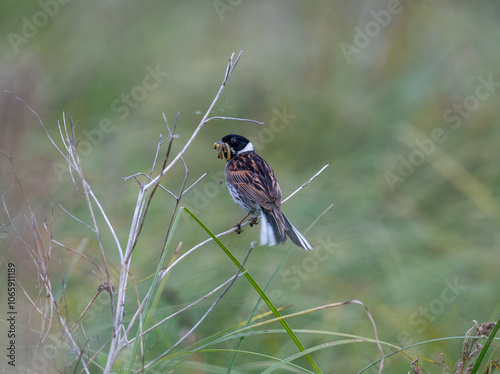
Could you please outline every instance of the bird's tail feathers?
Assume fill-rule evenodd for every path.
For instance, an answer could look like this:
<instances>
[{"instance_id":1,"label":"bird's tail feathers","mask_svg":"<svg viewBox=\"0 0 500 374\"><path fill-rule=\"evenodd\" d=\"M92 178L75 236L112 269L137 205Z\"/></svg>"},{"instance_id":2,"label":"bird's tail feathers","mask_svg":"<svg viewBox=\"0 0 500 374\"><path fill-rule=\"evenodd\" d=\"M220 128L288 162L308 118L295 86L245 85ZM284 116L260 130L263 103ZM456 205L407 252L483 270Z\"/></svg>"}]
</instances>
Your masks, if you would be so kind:
<instances>
[{"instance_id":1,"label":"bird's tail feathers","mask_svg":"<svg viewBox=\"0 0 500 374\"><path fill-rule=\"evenodd\" d=\"M308 242L306 238L296 229L286 217L283 213L284 222L286 227L286 232L288 236L292 241L292 242L298 246L303 248L308 251L313 249L312 245Z\"/></svg>"},{"instance_id":2,"label":"bird's tail feathers","mask_svg":"<svg viewBox=\"0 0 500 374\"><path fill-rule=\"evenodd\" d=\"M291 239L294 244L307 250L312 250L313 248L311 244L307 240L291 223L281 211L276 212L275 214L280 214L282 218L282 230L280 230L280 226L274 215L262 209L261 220L260 245L267 245L272 246L285 243L287 235Z\"/></svg>"},{"instance_id":3,"label":"bird's tail feathers","mask_svg":"<svg viewBox=\"0 0 500 374\"><path fill-rule=\"evenodd\" d=\"M260 245L267 245L272 246L284 243L286 239L286 235L282 236L280 234L278 223L275 218L272 214L262 209L261 220Z\"/></svg>"}]
</instances>

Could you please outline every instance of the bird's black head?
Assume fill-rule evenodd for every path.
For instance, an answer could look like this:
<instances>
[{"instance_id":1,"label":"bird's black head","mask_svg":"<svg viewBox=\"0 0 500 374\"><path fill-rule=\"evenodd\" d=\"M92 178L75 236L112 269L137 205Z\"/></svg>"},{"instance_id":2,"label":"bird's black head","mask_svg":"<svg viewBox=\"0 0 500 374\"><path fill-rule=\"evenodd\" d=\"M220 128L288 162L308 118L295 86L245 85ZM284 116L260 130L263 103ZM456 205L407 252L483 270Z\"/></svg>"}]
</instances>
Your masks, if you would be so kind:
<instances>
[{"instance_id":1,"label":"bird's black head","mask_svg":"<svg viewBox=\"0 0 500 374\"><path fill-rule=\"evenodd\" d=\"M214 144L214 148L218 150L218 158L223 158L222 153L224 153L224 157L228 161L234 156L244 152L253 151L254 149L252 144L249 140L242 136L234 134L230 134L225 136L218 142Z\"/></svg>"}]
</instances>

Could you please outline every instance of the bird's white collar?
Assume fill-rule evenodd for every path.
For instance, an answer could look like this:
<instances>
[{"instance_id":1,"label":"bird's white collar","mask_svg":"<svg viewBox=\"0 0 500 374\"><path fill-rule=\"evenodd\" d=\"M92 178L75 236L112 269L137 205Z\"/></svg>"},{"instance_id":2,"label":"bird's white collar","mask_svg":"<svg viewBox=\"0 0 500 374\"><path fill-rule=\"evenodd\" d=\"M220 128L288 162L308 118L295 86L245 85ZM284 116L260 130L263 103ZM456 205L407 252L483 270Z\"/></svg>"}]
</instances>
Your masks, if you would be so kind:
<instances>
[{"instance_id":1,"label":"bird's white collar","mask_svg":"<svg viewBox=\"0 0 500 374\"><path fill-rule=\"evenodd\" d=\"M250 142L244 147L246 148L244 148L237 153L240 154L246 152L254 151L254 148L251 142Z\"/></svg>"}]
</instances>

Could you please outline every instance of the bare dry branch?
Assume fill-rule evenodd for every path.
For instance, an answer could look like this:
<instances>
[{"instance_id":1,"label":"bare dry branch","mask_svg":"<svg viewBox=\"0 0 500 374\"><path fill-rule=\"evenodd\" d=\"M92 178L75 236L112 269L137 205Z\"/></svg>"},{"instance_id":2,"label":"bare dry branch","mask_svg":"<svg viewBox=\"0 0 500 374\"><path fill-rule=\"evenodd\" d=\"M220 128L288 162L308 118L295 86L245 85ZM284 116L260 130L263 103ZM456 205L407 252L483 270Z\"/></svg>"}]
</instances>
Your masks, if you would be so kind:
<instances>
[{"instance_id":1,"label":"bare dry branch","mask_svg":"<svg viewBox=\"0 0 500 374\"><path fill-rule=\"evenodd\" d=\"M252 119L246 119L231 117L214 116L216 117L207 118L206 122L210 122L209 121L218 119L223 120L231 120L245 122L249 122L254 123L260 125L264 125L264 122L257 121Z\"/></svg>"},{"instance_id":2,"label":"bare dry branch","mask_svg":"<svg viewBox=\"0 0 500 374\"><path fill-rule=\"evenodd\" d=\"M226 84L228 79L235 67L241 56L242 50L238 56L234 63L233 62L234 52L232 55L227 66L225 77L214 99L197 127L183 148L177 155L163 170L159 175L145 186L145 189L147 189L152 185L163 175L175 165L175 164L183 155L189 147L198 134L202 127L206 124L208 117L212 111L218 100Z\"/></svg>"},{"instance_id":3,"label":"bare dry branch","mask_svg":"<svg viewBox=\"0 0 500 374\"><path fill-rule=\"evenodd\" d=\"M283 204L307 185L320 174L330 165L328 164L322 167L319 171L308 180L295 191L282 201Z\"/></svg>"},{"instance_id":4,"label":"bare dry branch","mask_svg":"<svg viewBox=\"0 0 500 374\"><path fill-rule=\"evenodd\" d=\"M127 280L129 275L130 259L143 225L144 221L151 199L159 185L162 178L180 159L185 166L186 174L180 191L176 200L171 218L167 230L164 243L168 240L176 211L179 207L180 200L185 192L186 183L189 171L183 160L183 156L202 128L206 124L210 114L217 102L229 78L241 56L241 52L233 63L234 53L230 58L223 81L214 99L197 127L180 152L168 163L172 143L175 138L175 130L178 120L178 113L173 127L171 130L164 114L165 123L169 134L169 138L168 147L161 172L156 177L152 178L145 184L140 185L136 206L132 219L128 242L122 259L117 299L117 305L113 329L113 335L111 339L108 359L106 364L105 373L109 373L125 341L127 341L126 330L122 324L123 316L123 309L125 304ZM148 197L149 189L153 187L150 195ZM158 149L162 145L158 144ZM157 157L154 158L156 163ZM153 288L157 285L152 285Z\"/></svg>"},{"instance_id":5,"label":"bare dry branch","mask_svg":"<svg viewBox=\"0 0 500 374\"><path fill-rule=\"evenodd\" d=\"M27 244L13 224L14 236L24 244L34 263L37 268L39 284L38 285L38 291L35 299L29 296L25 288L21 286L24 293L28 296L28 300L32 303L33 307L28 318L27 329L30 330L32 321L36 312L40 317L39 336L38 345L35 351L35 355L39 355L42 350L42 346L49 335L55 318L56 317L62 332L71 345L75 350L79 350L79 347L67 325L66 320L61 314L58 302L55 298L52 289L49 273L49 266L52 240L51 225L52 219L44 224L45 228L47 229L50 237L48 248L45 244L30 203L10 157L9 158L10 164L16 183L22 194L26 210L25 219L29 225L33 236L33 247ZM81 356L77 359L86 367L85 357ZM4 200L4 204L8 218L10 216ZM44 302L44 306L39 305ZM33 112L31 108L27 107Z\"/></svg>"}]
</instances>

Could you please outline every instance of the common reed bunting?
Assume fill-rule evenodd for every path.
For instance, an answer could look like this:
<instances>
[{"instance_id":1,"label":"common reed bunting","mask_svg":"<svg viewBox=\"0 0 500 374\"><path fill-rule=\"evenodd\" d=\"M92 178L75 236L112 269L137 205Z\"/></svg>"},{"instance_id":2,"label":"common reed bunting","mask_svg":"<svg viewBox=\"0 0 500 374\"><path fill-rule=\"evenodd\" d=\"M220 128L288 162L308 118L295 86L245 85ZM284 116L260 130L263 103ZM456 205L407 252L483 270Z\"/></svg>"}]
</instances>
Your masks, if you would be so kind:
<instances>
[{"instance_id":1,"label":"common reed bunting","mask_svg":"<svg viewBox=\"0 0 500 374\"><path fill-rule=\"evenodd\" d=\"M242 231L240 226L245 219L250 216L250 225L256 224L259 215L261 219L260 244L272 246L278 243L281 244L285 243L287 236L298 246L308 250L314 249L307 240L290 222L281 211L281 191L273 170L267 162L256 153L251 142L241 135L229 134L213 145L218 152L218 158L226 158L225 175L227 187L233 199L247 214L244 218L235 225L237 234Z\"/></svg>"}]
</instances>

